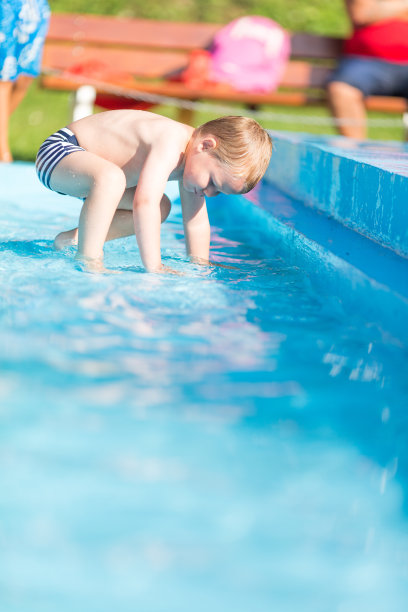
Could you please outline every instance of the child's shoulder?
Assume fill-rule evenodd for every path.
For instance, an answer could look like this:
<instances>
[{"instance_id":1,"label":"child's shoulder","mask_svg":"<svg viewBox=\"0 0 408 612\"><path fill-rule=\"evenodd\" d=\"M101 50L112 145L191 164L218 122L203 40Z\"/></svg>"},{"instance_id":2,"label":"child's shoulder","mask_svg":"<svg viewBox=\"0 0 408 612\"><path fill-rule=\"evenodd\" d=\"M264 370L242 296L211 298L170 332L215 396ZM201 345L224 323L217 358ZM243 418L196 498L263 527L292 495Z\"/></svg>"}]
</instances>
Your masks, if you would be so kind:
<instances>
[{"instance_id":1,"label":"child's shoulder","mask_svg":"<svg viewBox=\"0 0 408 612\"><path fill-rule=\"evenodd\" d=\"M138 129L145 135L145 139L166 148L181 147L185 149L194 131L194 128L164 116L144 111L138 111L144 114L138 114L135 119Z\"/></svg>"},{"instance_id":2,"label":"child's shoulder","mask_svg":"<svg viewBox=\"0 0 408 612\"><path fill-rule=\"evenodd\" d=\"M157 126L157 129L162 131L166 134L177 134L186 135L190 138L195 129L171 118L158 114L145 111L138 111L138 121L151 125Z\"/></svg>"}]
</instances>

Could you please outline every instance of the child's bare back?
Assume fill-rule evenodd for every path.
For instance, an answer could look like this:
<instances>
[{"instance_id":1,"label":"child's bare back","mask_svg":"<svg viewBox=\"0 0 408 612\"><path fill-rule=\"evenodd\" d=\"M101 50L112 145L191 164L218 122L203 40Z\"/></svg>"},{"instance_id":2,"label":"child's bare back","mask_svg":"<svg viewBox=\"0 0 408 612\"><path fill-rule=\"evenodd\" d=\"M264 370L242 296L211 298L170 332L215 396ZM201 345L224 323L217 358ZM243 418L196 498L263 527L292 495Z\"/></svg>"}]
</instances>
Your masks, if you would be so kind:
<instances>
[{"instance_id":1,"label":"child's bare back","mask_svg":"<svg viewBox=\"0 0 408 612\"><path fill-rule=\"evenodd\" d=\"M128 187L137 185L140 172L146 159L151 151L163 152L170 151L175 161L174 171L180 162L194 129L190 127L154 113L134 110L117 110L97 114L75 121L68 126L76 136L78 141L83 148L119 166L125 173Z\"/></svg>"},{"instance_id":2,"label":"child's bare back","mask_svg":"<svg viewBox=\"0 0 408 612\"><path fill-rule=\"evenodd\" d=\"M135 234L142 261L147 271L163 272L160 253L160 225L169 215L171 204L164 192L168 180L179 180L179 185L187 252L194 260L209 261L210 227L204 198L221 192L229 194L246 192L256 184L266 170L272 150L270 137L254 120L241 117L225 117L211 121L196 129L152 113L130 110L118 110L93 115L72 123L49 137L39 149L36 162L38 176L45 186L57 192L84 199L78 227L58 235L55 242L57 249L73 243L78 245L78 256L90 270L103 270L103 246L105 241Z\"/></svg>"}]
</instances>

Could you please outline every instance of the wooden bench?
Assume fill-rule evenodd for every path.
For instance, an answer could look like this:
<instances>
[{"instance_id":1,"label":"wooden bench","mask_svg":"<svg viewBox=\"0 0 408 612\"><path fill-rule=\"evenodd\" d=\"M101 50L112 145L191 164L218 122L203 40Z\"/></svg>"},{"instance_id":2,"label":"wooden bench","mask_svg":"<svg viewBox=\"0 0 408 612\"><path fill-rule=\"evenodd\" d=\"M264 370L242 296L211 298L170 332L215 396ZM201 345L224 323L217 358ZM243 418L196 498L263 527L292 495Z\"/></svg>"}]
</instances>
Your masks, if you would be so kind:
<instances>
[{"instance_id":1,"label":"wooden bench","mask_svg":"<svg viewBox=\"0 0 408 612\"><path fill-rule=\"evenodd\" d=\"M119 104L127 99L120 96L122 89L131 95L130 104L137 105L137 92L193 101L204 100L243 103L250 106L276 105L301 106L326 104L324 85L340 54L342 39L295 32L291 36L291 56L278 91L267 93L243 93L226 86L207 85L196 87L169 79L186 68L191 50L208 47L214 35L221 26L216 24L196 23L183 23L71 14L53 14L44 48L42 86L47 88L65 90L76 90L87 82L94 85L98 94L112 96L112 89L119 94ZM366 100L367 109L395 113L405 113L407 106L405 99L390 97L371 97ZM194 122L193 110L180 107L179 120L190 124Z\"/></svg>"}]
</instances>

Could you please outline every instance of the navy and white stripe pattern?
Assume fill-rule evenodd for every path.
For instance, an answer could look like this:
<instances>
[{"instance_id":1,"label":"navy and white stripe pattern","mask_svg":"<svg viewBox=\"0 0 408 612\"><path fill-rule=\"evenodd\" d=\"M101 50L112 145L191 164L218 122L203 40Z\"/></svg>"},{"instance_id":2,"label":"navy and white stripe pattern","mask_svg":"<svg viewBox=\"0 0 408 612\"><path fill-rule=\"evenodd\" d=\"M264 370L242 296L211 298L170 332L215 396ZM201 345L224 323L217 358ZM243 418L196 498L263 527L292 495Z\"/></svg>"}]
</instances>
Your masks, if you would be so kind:
<instances>
[{"instance_id":1,"label":"navy and white stripe pattern","mask_svg":"<svg viewBox=\"0 0 408 612\"><path fill-rule=\"evenodd\" d=\"M49 189L51 189L50 184L51 175L55 167L63 158L71 153L78 151L84 151L85 149L80 147L76 138L72 131L67 128L63 128L47 138L43 143L39 149L36 160L36 169L39 180Z\"/></svg>"}]
</instances>

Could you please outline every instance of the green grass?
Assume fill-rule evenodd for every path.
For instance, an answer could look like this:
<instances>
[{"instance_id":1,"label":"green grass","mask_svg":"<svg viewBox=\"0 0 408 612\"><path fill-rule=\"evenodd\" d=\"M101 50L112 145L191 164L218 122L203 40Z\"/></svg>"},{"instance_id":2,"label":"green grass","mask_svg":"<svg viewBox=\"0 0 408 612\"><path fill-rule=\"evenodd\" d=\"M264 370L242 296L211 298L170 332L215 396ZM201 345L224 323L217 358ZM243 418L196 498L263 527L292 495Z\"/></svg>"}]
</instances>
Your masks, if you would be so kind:
<instances>
[{"instance_id":1,"label":"green grass","mask_svg":"<svg viewBox=\"0 0 408 612\"><path fill-rule=\"evenodd\" d=\"M12 116L10 121L9 132L10 145L14 160L20 160L33 161L40 145L45 138L68 123L69 113L69 102L70 98L69 94L39 88L38 81L35 81L21 104Z\"/></svg>"},{"instance_id":2,"label":"green grass","mask_svg":"<svg viewBox=\"0 0 408 612\"><path fill-rule=\"evenodd\" d=\"M33 161L39 146L46 137L70 122L70 106L71 94L41 89L37 80L32 86L23 102L13 115L10 122L10 141L13 157L17 160ZM260 120L261 124L268 129L303 132L332 135L336 134L334 129L326 125L310 125L302 121L302 117L329 117L329 111L323 108L264 107L260 110L270 113L283 114L290 118L289 122L283 122L279 120ZM403 132L402 128L375 128L369 130L369 137L378 140L403 140ZM214 112L197 112L196 119L197 125L217 116L219 116L215 109ZM176 119L177 110L173 107L155 107L154 111ZM376 113L371 113L370 118L388 118L395 116ZM237 108L242 112L242 106Z\"/></svg>"},{"instance_id":3,"label":"green grass","mask_svg":"<svg viewBox=\"0 0 408 612\"><path fill-rule=\"evenodd\" d=\"M330 35L345 36L350 28L345 9L344 0L272 0L175 0L165 3L161 0L98 0L62 0L48 0L53 12L89 13L174 21L186 21L222 23L226 23L238 17L248 15L261 15L273 19L289 30L296 31L305 31Z\"/></svg>"}]
</instances>

